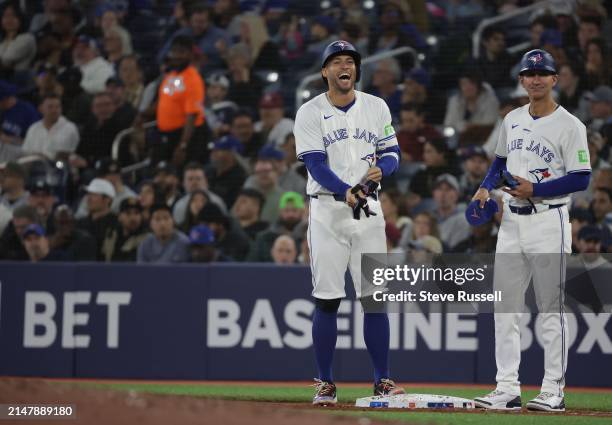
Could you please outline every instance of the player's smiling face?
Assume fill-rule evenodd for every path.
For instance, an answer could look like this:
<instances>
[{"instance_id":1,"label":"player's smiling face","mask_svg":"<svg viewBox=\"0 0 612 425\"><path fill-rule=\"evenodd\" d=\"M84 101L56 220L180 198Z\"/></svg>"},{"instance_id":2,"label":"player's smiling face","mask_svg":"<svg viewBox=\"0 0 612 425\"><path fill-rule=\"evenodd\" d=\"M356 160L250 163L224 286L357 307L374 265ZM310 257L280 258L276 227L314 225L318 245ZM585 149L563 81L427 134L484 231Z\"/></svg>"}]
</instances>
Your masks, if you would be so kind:
<instances>
[{"instance_id":1,"label":"player's smiling face","mask_svg":"<svg viewBox=\"0 0 612 425\"><path fill-rule=\"evenodd\" d=\"M527 71L520 75L520 79L521 83L527 92L530 98L535 100L544 98L551 93L558 80L558 76L539 71Z\"/></svg>"},{"instance_id":2,"label":"player's smiling face","mask_svg":"<svg viewBox=\"0 0 612 425\"><path fill-rule=\"evenodd\" d=\"M354 88L356 77L356 66L355 61L351 55L340 54L330 59L322 71L324 77L327 78L330 89L333 89L342 92L347 92Z\"/></svg>"}]
</instances>

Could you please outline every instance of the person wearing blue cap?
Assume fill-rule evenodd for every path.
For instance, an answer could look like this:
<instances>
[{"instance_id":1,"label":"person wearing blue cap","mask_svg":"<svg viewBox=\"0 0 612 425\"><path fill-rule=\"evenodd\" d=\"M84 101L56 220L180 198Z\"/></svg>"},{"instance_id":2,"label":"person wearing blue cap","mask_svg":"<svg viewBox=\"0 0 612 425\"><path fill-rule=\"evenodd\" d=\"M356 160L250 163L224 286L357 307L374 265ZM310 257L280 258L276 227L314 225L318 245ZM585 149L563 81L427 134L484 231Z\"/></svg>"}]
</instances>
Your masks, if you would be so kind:
<instances>
[{"instance_id":1,"label":"person wearing blue cap","mask_svg":"<svg viewBox=\"0 0 612 425\"><path fill-rule=\"evenodd\" d=\"M22 235L23 244L31 262L56 261L61 261L66 259L59 251L52 250L44 228L39 224L35 223L27 226Z\"/></svg>"},{"instance_id":2,"label":"person wearing blue cap","mask_svg":"<svg viewBox=\"0 0 612 425\"><path fill-rule=\"evenodd\" d=\"M213 143L211 154L211 165L208 171L209 188L223 199L228 208L232 207L247 177L245 170L238 161L238 154L242 147L240 141L231 135L225 135Z\"/></svg>"},{"instance_id":3,"label":"person wearing blue cap","mask_svg":"<svg viewBox=\"0 0 612 425\"><path fill-rule=\"evenodd\" d=\"M219 252L215 245L215 239L213 231L209 227L204 224L193 226L189 233L190 251L190 261L194 263L226 262L231 260Z\"/></svg>"},{"instance_id":4,"label":"person wearing blue cap","mask_svg":"<svg viewBox=\"0 0 612 425\"><path fill-rule=\"evenodd\" d=\"M33 105L28 102L22 100L17 97L17 87L10 83L4 80L0 80L0 163L15 160L22 155L22 143L30 126L40 119L40 115Z\"/></svg>"}]
</instances>

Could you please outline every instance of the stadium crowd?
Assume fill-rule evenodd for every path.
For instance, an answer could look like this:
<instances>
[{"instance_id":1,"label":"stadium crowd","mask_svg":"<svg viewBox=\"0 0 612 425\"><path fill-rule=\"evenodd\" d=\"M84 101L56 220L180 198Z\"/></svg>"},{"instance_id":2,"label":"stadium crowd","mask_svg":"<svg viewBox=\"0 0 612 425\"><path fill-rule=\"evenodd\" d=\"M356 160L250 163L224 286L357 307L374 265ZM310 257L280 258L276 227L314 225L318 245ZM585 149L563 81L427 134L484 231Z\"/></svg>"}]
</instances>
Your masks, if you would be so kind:
<instances>
[{"instance_id":1,"label":"stadium crowd","mask_svg":"<svg viewBox=\"0 0 612 425\"><path fill-rule=\"evenodd\" d=\"M308 210L305 167L296 159L293 122L296 100L301 103L324 89L320 80L303 93L295 92L303 77L320 71L320 56L325 46L338 38L352 42L364 57L406 46L412 51L363 65L361 88L384 99L391 110L402 154L399 172L382 182L381 202L385 217L388 251L493 253L500 216L490 223L470 228L462 212L486 174L504 114L528 101L517 80L517 65L523 52L539 47L551 52L558 66L557 102L586 123L593 176L589 189L572 198L571 215L574 253L612 252L612 74L610 2L595 0L545 2L528 13L483 28L478 52L472 52L471 38L481 21L533 4L527 0L392 0L380 1L330 0L311 2L292 0L42 0L0 1L0 260L34 261L92 261L148 263L238 261L310 264L307 240Z\"/></svg>"}]
</instances>

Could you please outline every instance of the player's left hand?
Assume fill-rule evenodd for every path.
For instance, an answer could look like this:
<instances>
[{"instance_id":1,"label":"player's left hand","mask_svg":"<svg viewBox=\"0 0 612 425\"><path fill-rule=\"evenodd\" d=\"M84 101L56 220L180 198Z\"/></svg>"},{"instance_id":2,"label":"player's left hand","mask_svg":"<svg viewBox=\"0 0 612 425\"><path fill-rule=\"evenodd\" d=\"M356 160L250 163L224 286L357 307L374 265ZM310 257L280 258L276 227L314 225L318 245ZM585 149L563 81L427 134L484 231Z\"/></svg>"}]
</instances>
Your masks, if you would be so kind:
<instances>
[{"instance_id":1,"label":"player's left hand","mask_svg":"<svg viewBox=\"0 0 612 425\"><path fill-rule=\"evenodd\" d=\"M368 169L368 172L366 178L368 180L372 180L376 182L380 182L382 178L382 171L379 167L375 166L373 166Z\"/></svg>"},{"instance_id":2,"label":"player's left hand","mask_svg":"<svg viewBox=\"0 0 612 425\"><path fill-rule=\"evenodd\" d=\"M517 198L521 199L525 199L530 198L533 194L533 184L529 181L519 176L513 175L513 177L517 180L519 184L514 189L504 188L502 190L507 193Z\"/></svg>"}]
</instances>

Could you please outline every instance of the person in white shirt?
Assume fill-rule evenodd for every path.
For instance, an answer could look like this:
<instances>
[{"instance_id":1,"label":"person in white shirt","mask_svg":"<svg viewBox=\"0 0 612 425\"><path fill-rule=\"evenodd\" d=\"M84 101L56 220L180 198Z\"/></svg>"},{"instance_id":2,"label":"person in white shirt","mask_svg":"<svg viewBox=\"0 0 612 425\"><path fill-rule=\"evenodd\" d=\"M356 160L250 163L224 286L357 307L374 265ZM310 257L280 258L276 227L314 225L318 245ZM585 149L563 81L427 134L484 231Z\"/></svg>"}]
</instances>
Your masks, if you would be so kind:
<instances>
[{"instance_id":1,"label":"person in white shirt","mask_svg":"<svg viewBox=\"0 0 612 425\"><path fill-rule=\"evenodd\" d=\"M105 84L109 77L114 76L115 72L112 64L99 55L99 49L94 39L85 35L78 36L78 38L73 50L73 59L76 66L78 66L82 74L81 85L84 91L90 94L95 94L106 90Z\"/></svg>"},{"instance_id":2,"label":"person in white shirt","mask_svg":"<svg viewBox=\"0 0 612 425\"><path fill-rule=\"evenodd\" d=\"M79 143L80 139L76 125L67 119L62 114L62 108L61 99L58 95L50 94L44 97L39 106L39 110L43 116L41 120L33 124L28 130L22 148L24 154L42 154L52 160L60 159L75 151Z\"/></svg>"},{"instance_id":3,"label":"person in white shirt","mask_svg":"<svg viewBox=\"0 0 612 425\"><path fill-rule=\"evenodd\" d=\"M265 143L273 145L280 148L284 144L286 136L293 132L294 120L284 117L284 105L282 97L280 93L267 93L261 99L259 105L259 111L261 120L255 124L255 131L261 134Z\"/></svg>"}]
</instances>

